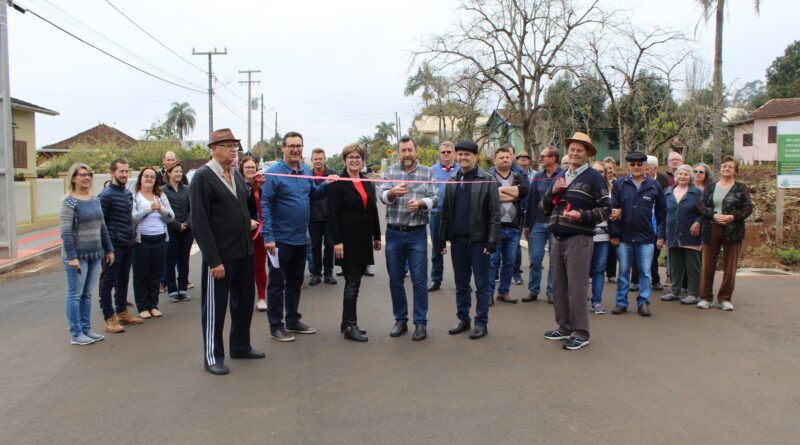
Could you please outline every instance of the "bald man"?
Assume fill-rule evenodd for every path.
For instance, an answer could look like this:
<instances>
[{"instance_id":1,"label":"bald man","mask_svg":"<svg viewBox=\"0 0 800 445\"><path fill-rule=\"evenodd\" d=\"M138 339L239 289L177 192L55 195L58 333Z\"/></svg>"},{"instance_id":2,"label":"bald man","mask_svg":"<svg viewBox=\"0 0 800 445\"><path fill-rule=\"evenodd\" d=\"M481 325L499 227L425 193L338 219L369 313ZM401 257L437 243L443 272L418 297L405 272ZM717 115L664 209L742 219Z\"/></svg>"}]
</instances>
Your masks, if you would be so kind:
<instances>
[{"instance_id":1,"label":"bald man","mask_svg":"<svg viewBox=\"0 0 800 445\"><path fill-rule=\"evenodd\" d=\"M163 166L161 170L158 175L157 180L159 186L163 187L166 182L165 175L166 170L172 166L178 163L176 155L173 151L168 151L164 153L162 162ZM183 184L188 186L188 182L187 175L183 174L181 181Z\"/></svg>"}]
</instances>

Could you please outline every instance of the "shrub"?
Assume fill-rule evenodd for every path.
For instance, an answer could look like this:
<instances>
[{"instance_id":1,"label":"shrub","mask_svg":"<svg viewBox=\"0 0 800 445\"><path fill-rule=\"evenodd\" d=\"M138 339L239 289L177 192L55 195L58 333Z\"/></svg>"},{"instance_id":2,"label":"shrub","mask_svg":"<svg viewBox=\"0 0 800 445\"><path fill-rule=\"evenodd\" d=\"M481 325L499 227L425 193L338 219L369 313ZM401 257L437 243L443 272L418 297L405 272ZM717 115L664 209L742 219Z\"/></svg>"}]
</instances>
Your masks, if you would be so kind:
<instances>
[{"instance_id":1,"label":"shrub","mask_svg":"<svg viewBox=\"0 0 800 445\"><path fill-rule=\"evenodd\" d=\"M786 249L777 249L776 252L782 263L789 265L800 264L800 250L793 248Z\"/></svg>"}]
</instances>

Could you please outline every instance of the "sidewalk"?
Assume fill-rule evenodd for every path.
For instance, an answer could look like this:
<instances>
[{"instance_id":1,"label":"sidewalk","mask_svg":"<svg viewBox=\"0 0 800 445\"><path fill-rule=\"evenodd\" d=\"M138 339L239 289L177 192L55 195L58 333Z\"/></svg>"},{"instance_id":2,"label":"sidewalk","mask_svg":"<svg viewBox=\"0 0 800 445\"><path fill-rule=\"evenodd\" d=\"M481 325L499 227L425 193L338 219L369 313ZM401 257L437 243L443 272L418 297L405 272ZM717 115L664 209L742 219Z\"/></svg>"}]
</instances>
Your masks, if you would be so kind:
<instances>
[{"instance_id":1,"label":"sidewalk","mask_svg":"<svg viewBox=\"0 0 800 445\"><path fill-rule=\"evenodd\" d=\"M18 267L51 255L56 255L61 246L60 230L58 227L54 227L28 233L17 237L17 257L12 259L0 259L0 274L6 273Z\"/></svg>"}]
</instances>

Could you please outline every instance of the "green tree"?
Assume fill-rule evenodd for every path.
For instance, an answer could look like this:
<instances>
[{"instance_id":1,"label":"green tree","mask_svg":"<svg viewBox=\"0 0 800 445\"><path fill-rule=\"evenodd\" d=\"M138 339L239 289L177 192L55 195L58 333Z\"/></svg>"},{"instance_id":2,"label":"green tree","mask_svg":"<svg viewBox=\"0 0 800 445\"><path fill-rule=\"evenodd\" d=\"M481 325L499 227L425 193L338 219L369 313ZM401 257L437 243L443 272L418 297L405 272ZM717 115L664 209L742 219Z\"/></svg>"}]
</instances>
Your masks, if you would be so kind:
<instances>
[{"instance_id":1,"label":"green tree","mask_svg":"<svg viewBox=\"0 0 800 445\"><path fill-rule=\"evenodd\" d=\"M795 41L786 48L784 55L776 58L767 70L767 91L770 98L785 98L800 97L800 41Z\"/></svg>"},{"instance_id":2,"label":"green tree","mask_svg":"<svg viewBox=\"0 0 800 445\"><path fill-rule=\"evenodd\" d=\"M342 158L341 153L338 153L326 159L326 165L330 168L334 170L338 173L344 169L344 162Z\"/></svg>"},{"instance_id":3,"label":"green tree","mask_svg":"<svg viewBox=\"0 0 800 445\"><path fill-rule=\"evenodd\" d=\"M715 112L713 116L713 126L712 130L713 142L713 166L716 177L719 172L719 167L722 154L722 117L724 112L723 105L723 94L722 71L723 66L722 51L725 0L696 0L703 11L703 16L706 21L710 21L710 17L712 10L715 14L715 44L714 57L713 80L712 90L714 98ZM759 13L760 5L760 0L754 0L753 5L756 13Z\"/></svg>"},{"instance_id":4,"label":"green tree","mask_svg":"<svg viewBox=\"0 0 800 445\"><path fill-rule=\"evenodd\" d=\"M166 123L169 127L173 128L179 139L183 141L184 135L189 134L194 128L196 123L195 114L195 110L186 102L183 103L173 102L170 110L167 115Z\"/></svg>"},{"instance_id":5,"label":"green tree","mask_svg":"<svg viewBox=\"0 0 800 445\"><path fill-rule=\"evenodd\" d=\"M380 122L376 127L376 133L373 140L380 140L390 142L390 138L395 137L397 134L394 127L394 123Z\"/></svg>"},{"instance_id":6,"label":"green tree","mask_svg":"<svg viewBox=\"0 0 800 445\"><path fill-rule=\"evenodd\" d=\"M156 120L156 121L152 123L149 129L145 130L145 135L143 139L148 141L167 140L172 140L176 139L174 130L174 126L171 125L166 122L161 122L160 120Z\"/></svg>"}]
</instances>

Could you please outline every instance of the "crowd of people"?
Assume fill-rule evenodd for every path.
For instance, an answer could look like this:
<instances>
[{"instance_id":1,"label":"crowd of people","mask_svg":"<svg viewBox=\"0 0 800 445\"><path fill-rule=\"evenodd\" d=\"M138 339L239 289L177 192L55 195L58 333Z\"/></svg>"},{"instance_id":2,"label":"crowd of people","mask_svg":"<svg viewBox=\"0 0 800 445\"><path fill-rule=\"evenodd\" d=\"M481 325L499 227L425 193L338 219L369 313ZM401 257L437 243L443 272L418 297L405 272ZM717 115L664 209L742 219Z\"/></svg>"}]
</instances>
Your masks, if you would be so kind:
<instances>
[{"instance_id":1,"label":"crowd of people","mask_svg":"<svg viewBox=\"0 0 800 445\"><path fill-rule=\"evenodd\" d=\"M412 341L427 339L428 293L439 291L445 282L443 262L449 248L456 291L456 321L449 334L468 332L471 340L488 335L489 307L498 302L509 304L536 302L544 285L546 301L554 306L556 328L543 334L548 340L564 341L563 349L576 350L590 344L589 314L605 314L602 297L606 281L616 285L613 315L628 312L630 292L636 292L636 310L643 317L651 316L651 291L664 288L659 275L659 250L664 249L670 289L660 298L706 309L713 306L712 288L718 256L722 250L723 277L717 296L721 310L733 311L732 295L745 220L753 210L747 187L736 179L739 164L732 156L722 159L719 181L714 182L707 164L686 165L678 152L669 153L667 173L657 171L658 159L633 150L626 155L627 174L619 175L613 158L589 163L598 153L589 136L579 132L564 140L564 154L555 145L542 148L536 172L530 155L507 144L493 150L490 170L479 167L479 147L472 141L444 142L439 145L439 161L430 168L419 163L415 139L399 138L397 163L386 168L379 180L364 175L366 152L361 144L346 145L341 154L345 167L340 173L326 167L324 149L312 150L312 169L303 163L303 135L291 131L282 138L282 159L262 172L253 156L239 157L240 142L228 128L211 133L211 160L196 171L190 185L172 153L165 155L164 169L142 168L132 192L127 186L129 166L123 158L110 163L111 181L97 197L91 194L93 173L85 163L70 168L70 193L64 198L61 211L62 257L67 279L67 316L72 344L87 345L105 338L91 329L91 293L99 278L100 305L108 333L124 332L124 326L163 316L159 308L160 284L165 283L170 302L188 301L190 249L195 241L202 255L201 285L202 327L205 369L213 374L228 374L222 335L227 308L231 310L230 358L259 359L266 354L251 347L250 325L254 308L266 312L271 338L281 342L295 341L295 335L316 333L300 314L301 289L306 285L335 284L334 266L340 267L344 282L340 330L346 340L368 342L367 332L358 325L357 306L361 280L375 262L374 252L384 248L394 322L388 335L400 338L413 322ZM526 240L529 259L527 295L519 300L512 295L512 284L523 284L520 240ZM131 267L137 315L130 313L127 292ZM406 276L412 281L411 315L405 285ZM385 206L385 228L380 225L377 201ZM543 285L544 255L549 255L547 278ZM427 256L430 231L430 275Z\"/></svg>"}]
</instances>

